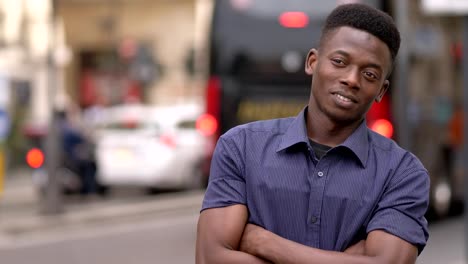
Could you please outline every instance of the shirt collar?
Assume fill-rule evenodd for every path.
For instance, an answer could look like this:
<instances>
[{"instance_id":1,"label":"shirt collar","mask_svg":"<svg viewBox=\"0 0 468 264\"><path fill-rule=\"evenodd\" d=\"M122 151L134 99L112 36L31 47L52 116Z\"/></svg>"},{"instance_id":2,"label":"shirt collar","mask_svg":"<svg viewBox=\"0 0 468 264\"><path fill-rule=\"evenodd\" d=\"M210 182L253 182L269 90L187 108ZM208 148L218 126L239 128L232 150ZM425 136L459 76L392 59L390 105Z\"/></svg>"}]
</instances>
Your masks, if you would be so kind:
<instances>
[{"instance_id":1,"label":"shirt collar","mask_svg":"<svg viewBox=\"0 0 468 264\"><path fill-rule=\"evenodd\" d=\"M305 114L307 110L307 105L294 119L287 129L276 151L278 152L300 143L303 142L307 144L308 140L306 123L305 118ZM350 149L354 153L361 163L361 165L365 167L367 163L368 157L369 142L368 135L368 129L365 121L363 121L353 133L341 144L336 147L344 147Z\"/></svg>"},{"instance_id":2,"label":"shirt collar","mask_svg":"<svg viewBox=\"0 0 468 264\"><path fill-rule=\"evenodd\" d=\"M294 119L287 129L285 133L282 137L282 139L276 151L278 152L288 148L299 143L303 142L307 144L308 141L307 130L305 119L305 114L307 110L307 105Z\"/></svg>"},{"instance_id":3,"label":"shirt collar","mask_svg":"<svg viewBox=\"0 0 468 264\"><path fill-rule=\"evenodd\" d=\"M341 144L339 146L345 147L351 150L357 157L360 161L362 166L365 167L367 163L368 157L368 153L370 142L369 144L368 129L365 120L364 120L352 134Z\"/></svg>"}]
</instances>

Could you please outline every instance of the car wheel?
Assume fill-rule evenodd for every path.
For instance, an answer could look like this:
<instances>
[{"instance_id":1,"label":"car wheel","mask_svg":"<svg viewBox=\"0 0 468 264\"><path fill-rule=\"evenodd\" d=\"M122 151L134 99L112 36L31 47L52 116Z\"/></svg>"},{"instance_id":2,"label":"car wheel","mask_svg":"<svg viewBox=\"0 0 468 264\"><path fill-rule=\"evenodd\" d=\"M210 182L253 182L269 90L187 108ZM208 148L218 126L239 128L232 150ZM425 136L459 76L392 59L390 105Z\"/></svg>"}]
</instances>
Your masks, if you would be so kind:
<instances>
[{"instance_id":1,"label":"car wheel","mask_svg":"<svg viewBox=\"0 0 468 264\"><path fill-rule=\"evenodd\" d=\"M107 197L111 191L111 187L107 185L100 184L98 183L97 193L102 197Z\"/></svg>"}]
</instances>

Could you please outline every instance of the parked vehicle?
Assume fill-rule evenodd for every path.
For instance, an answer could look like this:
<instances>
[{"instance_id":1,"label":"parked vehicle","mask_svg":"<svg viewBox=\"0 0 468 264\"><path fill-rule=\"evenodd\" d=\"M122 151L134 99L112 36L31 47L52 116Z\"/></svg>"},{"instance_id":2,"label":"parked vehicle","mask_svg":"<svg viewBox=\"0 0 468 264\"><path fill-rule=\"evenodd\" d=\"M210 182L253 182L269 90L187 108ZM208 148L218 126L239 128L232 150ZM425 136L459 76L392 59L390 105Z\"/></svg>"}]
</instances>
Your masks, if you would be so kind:
<instances>
[{"instance_id":1,"label":"parked vehicle","mask_svg":"<svg viewBox=\"0 0 468 264\"><path fill-rule=\"evenodd\" d=\"M105 110L104 120L96 135L96 156L98 172L98 181L103 185L108 187L117 186L138 186L159 189L172 189L199 188L204 186L207 182L207 173L206 169L212 142L211 138L214 129L210 126L210 121L205 119L203 115L203 106L190 103L168 106L125 105L113 107Z\"/></svg>"}]
</instances>

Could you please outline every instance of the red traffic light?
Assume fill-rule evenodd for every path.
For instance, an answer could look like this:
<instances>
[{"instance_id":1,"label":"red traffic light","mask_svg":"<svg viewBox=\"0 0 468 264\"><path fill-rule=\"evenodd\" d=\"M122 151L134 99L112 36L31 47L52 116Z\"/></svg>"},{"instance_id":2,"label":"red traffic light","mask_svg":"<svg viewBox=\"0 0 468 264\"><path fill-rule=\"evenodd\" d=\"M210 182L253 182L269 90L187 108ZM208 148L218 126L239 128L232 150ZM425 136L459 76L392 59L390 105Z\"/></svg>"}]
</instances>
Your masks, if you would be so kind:
<instances>
[{"instance_id":1,"label":"red traffic light","mask_svg":"<svg viewBox=\"0 0 468 264\"><path fill-rule=\"evenodd\" d=\"M45 159L42 150L41 150L37 148L33 148L28 151L26 157L26 161L29 167L36 169L41 167L43 164Z\"/></svg>"}]
</instances>

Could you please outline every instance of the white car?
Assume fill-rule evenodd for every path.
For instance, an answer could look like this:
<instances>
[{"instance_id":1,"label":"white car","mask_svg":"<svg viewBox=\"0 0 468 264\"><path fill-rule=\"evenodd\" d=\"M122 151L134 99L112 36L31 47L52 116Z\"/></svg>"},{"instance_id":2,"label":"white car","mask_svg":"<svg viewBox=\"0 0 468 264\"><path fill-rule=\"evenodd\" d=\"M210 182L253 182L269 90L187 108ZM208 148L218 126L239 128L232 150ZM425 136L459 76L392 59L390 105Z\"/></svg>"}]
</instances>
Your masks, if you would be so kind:
<instances>
[{"instance_id":1,"label":"white car","mask_svg":"<svg viewBox=\"0 0 468 264\"><path fill-rule=\"evenodd\" d=\"M139 186L163 189L198 188L205 186L208 177L207 168L213 149L214 141L212 135L216 128L212 120L203 115L203 109L201 105L195 104L182 104L178 105L153 107L141 105L119 106L106 109L105 120L97 133L96 151L97 175L99 183L107 187L118 186Z\"/></svg>"}]
</instances>

